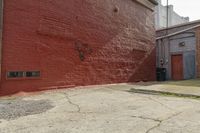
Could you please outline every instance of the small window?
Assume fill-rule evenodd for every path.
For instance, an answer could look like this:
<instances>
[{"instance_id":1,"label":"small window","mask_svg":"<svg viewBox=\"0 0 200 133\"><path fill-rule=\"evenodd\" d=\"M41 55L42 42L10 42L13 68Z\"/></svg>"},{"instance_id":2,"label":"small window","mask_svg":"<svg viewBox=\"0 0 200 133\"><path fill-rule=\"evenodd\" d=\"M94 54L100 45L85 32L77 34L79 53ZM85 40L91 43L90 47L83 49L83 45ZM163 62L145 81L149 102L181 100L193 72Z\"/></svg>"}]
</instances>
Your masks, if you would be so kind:
<instances>
[{"instance_id":1,"label":"small window","mask_svg":"<svg viewBox=\"0 0 200 133\"><path fill-rule=\"evenodd\" d=\"M179 47L184 47L186 45L185 42L181 42L180 44L179 42Z\"/></svg>"},{"instance_id":2,"label":"small window","mask_svg":"<svg viewBox=\"0 0 200 133\"><path fill-rule=\"evenodd\" d=\"M15 71L11 72L8 72L7 77L10 78L22 78L23 76L23 72L17 71L13 72Z\"/></svg>"},{"instance_id":3,"label":"small window","mask_svg":"<svg viewBox=\"0 0 200 133\"><path fill-rule=\"evenodd\" d=\"M40 71L11 71L7 73L7 78L23 78L21 79L26 78L36 78L40 77Z\"/></svg>"},{"instance_id":4,"label":"small window","mask_svg":"<svg viewBox=\"0 0 200 133\"><path fill-rule=\"evenodd\" d=\"M40 71L27 71L29 72L25 72L25 77L40 77Z\"/></svg>"}]
</instances>

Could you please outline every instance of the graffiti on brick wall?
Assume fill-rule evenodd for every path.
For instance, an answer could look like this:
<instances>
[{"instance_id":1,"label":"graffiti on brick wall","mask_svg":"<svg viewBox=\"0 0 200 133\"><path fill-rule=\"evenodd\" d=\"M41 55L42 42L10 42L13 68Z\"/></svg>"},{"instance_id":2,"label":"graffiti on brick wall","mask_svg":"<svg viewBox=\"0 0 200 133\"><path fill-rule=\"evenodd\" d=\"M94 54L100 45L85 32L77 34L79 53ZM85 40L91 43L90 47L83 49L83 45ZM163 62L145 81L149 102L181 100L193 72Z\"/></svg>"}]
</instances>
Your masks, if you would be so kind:
<instances>
[{"instance_id":1,"label":"graffiti on brick wall","mask_svg":"<svg viewBox=\"0 0 200 133\"><path fill-rule=\"evenodd\" d=\"M79 41L75 41L75 50L78 52L80 60L83 61L85 60L86 56L91 54L93 52L91 47L86 43L82 43L82 42L78 40Z\"/></svg>"}]
</instances>

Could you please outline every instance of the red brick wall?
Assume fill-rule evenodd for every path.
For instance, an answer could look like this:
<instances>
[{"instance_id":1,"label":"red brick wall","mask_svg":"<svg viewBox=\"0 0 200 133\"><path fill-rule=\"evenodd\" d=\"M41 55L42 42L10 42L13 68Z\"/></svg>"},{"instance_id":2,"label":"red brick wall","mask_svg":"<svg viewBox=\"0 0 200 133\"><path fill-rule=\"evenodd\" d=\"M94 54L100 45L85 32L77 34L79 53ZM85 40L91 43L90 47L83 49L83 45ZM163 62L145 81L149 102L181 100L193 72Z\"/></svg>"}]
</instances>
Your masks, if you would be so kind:
<instances>
[{"instance_id":1,"label":"red brick wall","mask_svg":"<svg viewBox=\"0 0 200 133\"><path fill-rule=\"evenodd\" d=\"M70 0L5 0L4 19L3 48L2 80L0 93L5 94L15 93L21 91L36 91L45 89L49 89L60 86L73 85L77 86L82 85L104 84L115 83L140 81L141 80L155 80L155 48L154 39L155 33L153 23L154 18L152 11L131 0ZM29 70L41 70L41 79L20 79L16 80L10 79L6 79L6 72L11 71L26 71Z\"/></svg>"}]
</instances>

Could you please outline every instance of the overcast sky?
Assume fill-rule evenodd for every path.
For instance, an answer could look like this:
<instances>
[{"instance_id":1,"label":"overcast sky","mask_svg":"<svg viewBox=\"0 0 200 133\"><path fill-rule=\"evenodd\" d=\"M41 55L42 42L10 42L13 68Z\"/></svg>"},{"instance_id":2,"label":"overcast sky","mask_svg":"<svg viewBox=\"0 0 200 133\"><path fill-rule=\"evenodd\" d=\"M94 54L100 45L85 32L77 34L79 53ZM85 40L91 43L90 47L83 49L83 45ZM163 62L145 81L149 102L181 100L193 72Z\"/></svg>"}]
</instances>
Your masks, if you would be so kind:
<instances>
[{"instance_id":1,"label":"overcast sky","mask_svg":"<svg viewBox=\"0 0 200 133\"><path fill-rule=\"evenodd\" d=\"M174 5L174 9L178 14L182 16L187 17L187 16L191 18L190 19L191 21L200 19L200 0L169 0L169 3ZM163 5L166 5L166 1L168 0L162 0Z\"/></svg>"}]
</instances>

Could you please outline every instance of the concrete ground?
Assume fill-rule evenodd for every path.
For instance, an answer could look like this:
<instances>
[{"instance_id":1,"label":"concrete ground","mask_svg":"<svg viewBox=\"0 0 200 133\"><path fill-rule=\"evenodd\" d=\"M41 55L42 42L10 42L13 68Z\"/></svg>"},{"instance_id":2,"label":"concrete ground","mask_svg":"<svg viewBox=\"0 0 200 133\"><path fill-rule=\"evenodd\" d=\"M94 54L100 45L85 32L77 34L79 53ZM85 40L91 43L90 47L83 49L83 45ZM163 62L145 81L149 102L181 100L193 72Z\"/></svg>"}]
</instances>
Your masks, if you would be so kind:
<instances>
[{"instance_id":1,"label":"concrete ground","mask_svg":"<svg viewBox=\"0 0 200 133\"><path fill-rule=\"evenodd\" d=\"M39 94L16 97L18 96L0 98L0 133L199 133L200 129L200 100L198 99L183 98L157 95L140 94L136 94L129 91L132 88L139 87L152 87L152 85L158 85L158 83L154 84L137 85L127 84L110 85L100 86L80 87L68 90L60 90L43 92Z\"/></svg>"},{"instance_id":2,"label":"concrete ground","mask_svg":"<svg viewBox=\"0 0 200 133\"><path fill-rule=\"evenodd\" d=\"M167 92L180 94L191 95L200 97L200 79L195 79L191 80L175 81L159 82L151 82L143 83L139 83L133 86L135 87L132 88L137 89L148 90L152 91L156 91Z\"/></svg>"}]
</instances>

